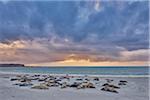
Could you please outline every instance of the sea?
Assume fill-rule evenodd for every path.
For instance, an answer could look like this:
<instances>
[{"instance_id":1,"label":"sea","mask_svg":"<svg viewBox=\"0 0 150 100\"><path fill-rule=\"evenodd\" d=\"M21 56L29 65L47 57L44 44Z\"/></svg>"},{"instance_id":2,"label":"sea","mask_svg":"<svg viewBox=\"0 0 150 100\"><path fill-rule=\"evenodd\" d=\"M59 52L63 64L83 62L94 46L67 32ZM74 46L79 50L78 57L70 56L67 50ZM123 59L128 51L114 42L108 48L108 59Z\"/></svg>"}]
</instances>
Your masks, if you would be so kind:
<instances>
[{"instance_id":1,"label":"sea","mask_svg":"<svg viewBox=\"0 0 150 100\"><path fill-rule=\"evenodd\" d=\"M124 67L120 66L121 67L117 66L118 67L112 66L104 66L96 67L92 66L88 67L61 67L56 66L52 67L0 67L0 72L17 73L33 73L50 74L67 74L84 75L107 75L112 76L110 75L124 76L122 75L129 76L149 76L150 68L147 66L136 66L138 67L134 66L135 67L131 66L122 66Z\"/></svg>"}]
</instances>

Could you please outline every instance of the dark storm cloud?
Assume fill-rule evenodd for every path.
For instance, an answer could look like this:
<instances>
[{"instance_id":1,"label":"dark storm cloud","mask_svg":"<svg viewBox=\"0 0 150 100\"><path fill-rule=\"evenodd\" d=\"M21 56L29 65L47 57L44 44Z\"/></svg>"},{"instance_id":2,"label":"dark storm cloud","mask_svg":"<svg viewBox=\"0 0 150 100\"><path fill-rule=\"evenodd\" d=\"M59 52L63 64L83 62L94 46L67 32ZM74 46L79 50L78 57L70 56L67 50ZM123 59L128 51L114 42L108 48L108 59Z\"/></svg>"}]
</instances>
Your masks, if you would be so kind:
<instances>
[{"instance_id":1,"label":"dark storm cloud","mask_svg":"<svg viewBox=\"0 0 150 100\"><path fill-rule=\"evenodd\" d=\"M119 60L121 55L120 54L123 50L132 51L142 49L148 49L148 23L149 19L148 12L149 12L148 5L148 1L133 1L135 2L127 1L115 1L111 2L107 1L91 1L87 2L83 1L79 2L80 1L70 1L64 2L60 1L55 2L47 1L41 2L43 1L4 1L4 0L0 2L0 42L5 44L9 44L16 40L31 41L35 41L40 38L45 40L38 41L39 44L45 48L42 49L48 49L47 51L39 52L42 55L46 55L50 49L56 53L63 53L65 57L67 53L74 54L82 55L83 58L89 57L94 61ZM51 60L54 61L60 59L62 60L64 58L59 58L57 54L57 56L52 56ZM24 49L20 51L31 53L35 51L30 49L28 50Z\"/></svg>"}]
</instances>

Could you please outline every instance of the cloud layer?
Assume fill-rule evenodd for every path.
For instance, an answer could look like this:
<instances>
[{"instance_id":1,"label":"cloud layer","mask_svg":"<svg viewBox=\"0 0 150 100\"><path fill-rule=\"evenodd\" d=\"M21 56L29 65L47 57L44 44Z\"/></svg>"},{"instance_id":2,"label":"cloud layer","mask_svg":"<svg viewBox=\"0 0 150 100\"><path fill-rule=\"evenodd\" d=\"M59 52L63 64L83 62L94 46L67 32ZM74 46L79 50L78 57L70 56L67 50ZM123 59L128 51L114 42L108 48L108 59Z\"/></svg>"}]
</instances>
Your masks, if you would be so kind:
<instances>
[{"instance_id":1,"label":"cloud layer","mask_svg":"<svg viewBox=\"0 0 150 100\"><path fill-rule=\"evenodd\" d=\"M0 4L0 62L17 62L29 64L44 63L64 61L70 59L77 60L83 60L91 62L143 62L144 65L148 58L148 51L149 39L148 28L149 16L148 1L133 1L135 2L127 1L104 1L80 1L55 2L47 1L6 1L8 2L1 1Z\"/></svg>"}]
</instances>

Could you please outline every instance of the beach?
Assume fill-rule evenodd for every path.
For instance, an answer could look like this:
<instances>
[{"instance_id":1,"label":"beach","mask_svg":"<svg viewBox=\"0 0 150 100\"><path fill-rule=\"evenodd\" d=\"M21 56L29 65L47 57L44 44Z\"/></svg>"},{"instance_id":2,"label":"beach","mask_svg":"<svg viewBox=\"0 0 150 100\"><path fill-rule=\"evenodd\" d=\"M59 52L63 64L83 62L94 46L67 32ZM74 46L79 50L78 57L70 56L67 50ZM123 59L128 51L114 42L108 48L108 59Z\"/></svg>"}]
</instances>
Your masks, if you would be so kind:
<instances>
[{"instance_id":1,"label":"beach","mask_svg":"<svg viewBox=\"0 0 150 100\"><path fill-rule=\"evenodd\" d=\"M148 77L99 77L81 76L61 75L48 75L50 76L52 77L56 77L62 79L58 81L61 81L66 82L68 84L72 84L73 82L74 81L82 83L85 79L89 79L88 81L94 84L94 88L89 87L83 88L77 88L79 89L70 86L62 87L64 84L60 86L49 86L48 89L44 88L46 89L31 88L36 85L34 84L39 84L40 82L38 81L33 80L31 81L33 85L31 86L21 86L15 85L18 81L15 80L15 78L20 77L24 77L24 76L29 78L30 77L40 77L38 76L47 77L49 76L40 74L37 75L33 74L27 75L29 74L16 74L0 73L0 100L149 100L149 81L148 83L149 79ZM119 88L114 89L118 92L109 91L105 91L101 89L107 86L106 83L110 84L114 86L118 86ZM122 85L118 85L118 83L121 81L127 82L126 84ZM46 81L44 80L43 82L42 79L41 82L41 83ZM67 80L68 78L66 77L69 77L69 80Z\"/></svg>"},{"instance_id":2,"label":"beach","mask_svg":"<svg viewBox=\"0 0 150 100\"><path fill-rule=\"evenodd\" d=\"M0 0L0 100L150 100L149 94L150 86L150 67L149 28L149 16L150 12L149 8L150 0Z\"/></svg>"}]
</instances>

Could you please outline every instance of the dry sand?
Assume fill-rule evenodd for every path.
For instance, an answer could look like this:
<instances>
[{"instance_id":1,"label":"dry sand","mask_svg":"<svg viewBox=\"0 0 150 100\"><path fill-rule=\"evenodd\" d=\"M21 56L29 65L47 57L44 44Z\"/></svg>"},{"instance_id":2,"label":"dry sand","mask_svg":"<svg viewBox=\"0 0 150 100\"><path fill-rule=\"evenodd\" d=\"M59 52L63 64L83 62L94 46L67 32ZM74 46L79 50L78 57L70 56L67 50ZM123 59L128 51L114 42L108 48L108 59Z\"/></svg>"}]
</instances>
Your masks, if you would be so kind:
<instances>
[{"instance_id":1,"label":"dry sand","mask_svg":"<svg viewBox=\"0 0 150 100\"><path fill-rule=\"evenodd\" d=\"M80 90L73 88L60 89L59 87L50 87L49 90L37 90L26 87L21 87L12 85L12 83L9 78L15 76L12 74L8 74L0 73L0 100L149 100L149 92L148 94L149 89L149 85L148 81L149 81L148 77L131 77L118 77L112 78L114 77L109 77L107 78L115 80L114 84L120 80L127 80L128 82L129 83L125 86L121 86L121 89L118 90L119 93L114 93L102 91L99 89L103 88L101 86L103 83L104 85L106 77L101 77L100 84L99 88L98 86L96 89L80 89Z\"/></svg>"}]
</instances>

